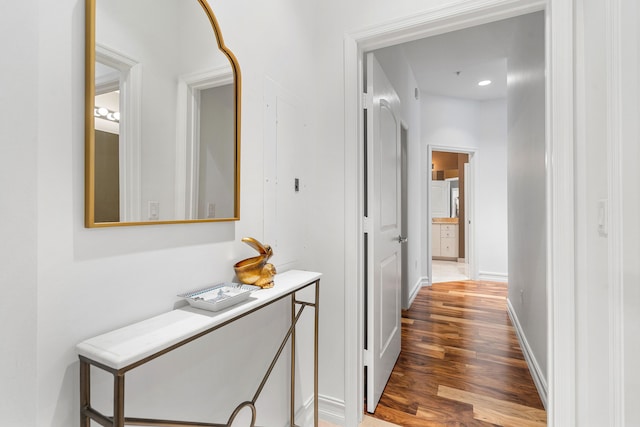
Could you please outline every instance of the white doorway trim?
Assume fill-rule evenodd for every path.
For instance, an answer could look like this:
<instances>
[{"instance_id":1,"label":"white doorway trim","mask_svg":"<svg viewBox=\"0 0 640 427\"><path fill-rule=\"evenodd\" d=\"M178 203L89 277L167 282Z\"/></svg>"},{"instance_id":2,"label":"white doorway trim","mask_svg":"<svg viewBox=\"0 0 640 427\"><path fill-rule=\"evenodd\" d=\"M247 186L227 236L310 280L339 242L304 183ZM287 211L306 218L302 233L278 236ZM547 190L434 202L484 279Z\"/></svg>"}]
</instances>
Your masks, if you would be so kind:
<instances>
[{"instance_id":1,"label":"white doorway trim","mask_svg":"<svg viewBox=\"0 0 640 427\"><path fill-rule=\"evenodd\" d=\"M362 231L362 172L363 166L362 143L362 58L364 52L455 30L545 9L547 77L546 83L547 223L547 252L548 362L547 380L549 385L548 426L575 426L575 327L574 180L574 128L575 118L574 95L574 6L572 1L559 2L536 0L469 0L453 5L439 7L420 14L370 27L363 30L346 34L344 39L345 85L345 259L357 261L345 263L345 319L345 425L357 426L363 414L363 376L362 335L363 291L362 262L363 258Z\"/></svg>"},{"instance_id":2,"label":"white doorway trim","mask_svg":"<svg viewBox=\"0 0 640 427\"><path fill-rule=\"evenodd\" d=\"M96 94L103 93L111 90L115 90L115 86L120 90L120 114L121 112L119 139L119 160L120 222L141 221L142 198L141 193L141 144L142 84L142 73L141 64L119 52L104 45L96 44L95 49L96 61L120 71L119 80L114 86L112 82L102 82L96 81Z\"/></svg>"},{"instance_id":3,"label":"white doorway trim","mask_svg":"<svg viewBox=\"0 0 640 427\"><path fill-rule=\"evenodd\" d=\"M200 153L200 91L233 83L233 71L230 66L225 65L215 68L191 73L179 76L177 90L176 137L175 211L181 219L191 220L198 218L199 171Z\"/></svg>"},{"instance_id":4,"label":"white doorway trim","mask_svg":"<svg viewBox=\"0 0 640 427\"><path fill-rule=\"evenodd\" d=\"M431 208L431 188L432 178L429 165L432 165L433 151L443 152L469 154L469 164L475 164L477 160L477 149L475 148L429 144L428 143L426 153L426 161L425 165L427 172L427 179L422 190L422 194L425 194L426 203L422 204L427 211L421 216L426 219L424 226L426 230L430 230L433 218ZM470 210L466 209L466 205L468 201L473 203L473 198L466 194L465 199L465 223L458 226L463 227L470 222L473 226L470 235L465 235L468 243L465 249L465 263L468 264L468 272L470 280L477 280L478 276L477 270L476 257L475 218L472 216L475 211L475 206L470 206ZM426 256L428 261L427 266L427 274L429 279L429 283L433 285L433 271L432 248L429 231L429 238L422 242L422 247L427 248ZM473 184L477 181L475 175L476 167L470 168L472 175L470 179ZM425 236L426 232L421 234Z\"/></svg>"}]
</instances>

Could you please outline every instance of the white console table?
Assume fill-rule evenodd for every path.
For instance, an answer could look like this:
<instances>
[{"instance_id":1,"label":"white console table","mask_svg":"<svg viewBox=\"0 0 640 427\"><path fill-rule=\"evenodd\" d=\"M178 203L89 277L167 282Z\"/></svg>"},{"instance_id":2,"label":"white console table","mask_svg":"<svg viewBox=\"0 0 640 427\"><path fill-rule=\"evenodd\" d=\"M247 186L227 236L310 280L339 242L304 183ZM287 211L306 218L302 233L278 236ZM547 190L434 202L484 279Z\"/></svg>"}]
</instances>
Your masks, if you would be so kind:
<instances>
[{"instance_id":1,"label":"white console table","mask_svg":"<svg viewBox=\"0 0 640 427\"><path fill-rule=\"evenodd\" d=\"M90 427L92 420L106 427L122 427L126 425L213 427L229 427L242 409L249 408L252 413L251 427L255 426L256 414L255 404L289 338L291 342L291 372L290 425L294 427L295 341L295 327L305 307L314 307L314 426L318 427L318 334L320 273L294 270L275 275L275 284L273 288L255 291L248 300L219 312L206 311L191 307L184 307L154 317L86 340L76 345L80 361L80 427ZM291 297L291 324L258 389L250 400L240 403L224 423L203 423L191 421L176 421L145 418L130 418L125 416L125 373L254 312L286 297ZM113 416L106 416L91 406L90 370L92 366L111 373L114 379L113 390ZM296 298L297 292L312 285L316 288L314 302L302 301Z\"/></svg>"}]
</instances>

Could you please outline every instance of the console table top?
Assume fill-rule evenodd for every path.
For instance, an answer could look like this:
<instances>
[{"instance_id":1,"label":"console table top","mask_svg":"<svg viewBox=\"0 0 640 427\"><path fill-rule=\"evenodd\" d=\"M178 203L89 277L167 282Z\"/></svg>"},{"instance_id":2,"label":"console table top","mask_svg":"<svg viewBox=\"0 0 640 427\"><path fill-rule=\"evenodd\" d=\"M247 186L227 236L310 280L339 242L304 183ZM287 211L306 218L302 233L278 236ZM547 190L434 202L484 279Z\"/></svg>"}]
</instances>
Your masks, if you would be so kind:
<instances>
[{"instance_id":1,"label":"console table top","mask_svg":"<svg viewBox=\"0 0 640 427\"><path fill-rule=\"evenodd\" d=\"M321 277L321 273L296 270L292 270L274 276L274 288L255 291L246 301L218 312L208 311L186 306L159 315L94 337L77 344L76 349L78 354L115 370L122 369L208 330L222 324L298 290L316 281Z\"/></svg>"}]
</instances>

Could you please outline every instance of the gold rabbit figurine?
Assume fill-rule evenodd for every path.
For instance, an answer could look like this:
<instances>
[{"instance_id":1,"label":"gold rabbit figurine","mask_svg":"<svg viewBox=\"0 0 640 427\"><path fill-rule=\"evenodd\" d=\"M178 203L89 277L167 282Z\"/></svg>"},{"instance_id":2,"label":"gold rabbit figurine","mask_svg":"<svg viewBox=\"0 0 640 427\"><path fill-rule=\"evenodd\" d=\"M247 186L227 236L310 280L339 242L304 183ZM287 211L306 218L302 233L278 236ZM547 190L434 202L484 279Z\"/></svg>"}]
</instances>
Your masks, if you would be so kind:
<instances>
[{"instance_id":1,"label":"gold rabbit figurine","mask_svg":"<svg viewBox=\"0 0 640 427\"><path fill-rule=\"evenodd\" d=\"M273 254L272 248L268 245L264 245L255 239L250 237L246 237L241 239L261 254L259 256L253 257L237 262L234 266L237 278L243 283L258 286L262 288L271 288L274 286L273 277L276 273L276 268L270 263L266 263Z\"/></svg>"}]
</instances>

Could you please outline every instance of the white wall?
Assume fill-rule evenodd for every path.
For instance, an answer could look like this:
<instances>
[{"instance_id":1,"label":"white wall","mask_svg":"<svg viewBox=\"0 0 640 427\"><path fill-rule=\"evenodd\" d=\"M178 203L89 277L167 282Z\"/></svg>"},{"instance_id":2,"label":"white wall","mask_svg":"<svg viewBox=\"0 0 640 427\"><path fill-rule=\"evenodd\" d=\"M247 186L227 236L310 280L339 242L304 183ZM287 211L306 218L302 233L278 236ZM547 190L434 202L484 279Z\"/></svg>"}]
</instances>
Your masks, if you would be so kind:
<instances>
[{"instance_id":1,"label":"white wall","mask_svg":"<svg viewBox=\"0 0 640 427\"><path fill-rule=\"evenodd\" d=\"M483 101L467 100L427 94L422 95L422 146L425 151L428 145L436 145L454 148L467 148L476 150L475 160L476 164L476 216L475 221L477 270L480 278L500 279L506 280L508 275L507 236L507 169L506 100L502 99Z\"/></svg>"},{"instance_id":2,"label":"white wall","mask_svg":"<svg viewBox=\"0 0 640 427\"><path fill-rule=\"evenodd\" d=\"M508 276L507 177L507 111L506 98L481 102L479 106L477 123L478 129L478 147L476 173L476 209L475 213L476 231L476 242L479 278L483 278L495 280L507 280Z\"/></svg>"},{"instance_id":3,"label":"white wall","mask_svg":"<svg viewBox=\"0 0 640 427\"><path fill-rule=\"evenodd\" d=\"M87 229L83 227L84 115L84 1L67 0L53 4L45 1L13 4L1 14L3 40L22 40L7 51L16 67L2 67L3 81L11 81L10 101L2 102L2 191L11 205L3 222L3 237L2 254L10 266L2 269L3 338L11 340L11 353L3 351L2 400L12 406L2 406L2 420L9 425L69 427L78 424L78 365L74 345L83 339L173 308L177 293L209 283L232 279L234 262L255 253L239 240L246 235L263 239L262 146L262 104L264 76L268 74L309 103L306 87L312 69L310 36L305 30L313 20L310 6L287 2L214 4L227 44L239 58L243 73L243 113L241 221L230 223ZM180 391L168 405L169 393L128 393L128 405L139 414L211 418L219 404L227 418L231 401L244 400L259 380L284 331L289 305L282 303L196 345L184 348L165 360L154 363L127 379L132 390L169 385ZM286 365L280 364L260 401L263 425L283 425L287 412L281 395L286 394ZM214 354L218 364L242 365L240 378L228 369L209 369ZM304 253L300 253L300 268L319 269ZM206 395L212 395L202 410L194 407ZM164 383L162 373L176 371L176 377ZM94 390L99 401L105 394ZM309 359L303 359L302 366L308 368Z\"/></svg>"},{"instance_id":4,"label":"white wall","mask_svg":"<svg viewBox=\"0 0 640 427\"><path fill-rule=\"evenodd\" d=\"M4 2L0 6L0 37L3 55L7 55L0 70L0 172L0 241L0 292L0 334L2 341L0 348L0 365L4 367L0 373L0 418L3 424L9 426L35 426L36 422L38 377L36 369L37 327L37 275L38 257L37 234L38 205L36 184L37 176L37 151L38 137L36 123L41 112L38 105L39 95L36 84L38 77L38 44L37 1L30 0L14 4Z\"/></svg>"},{"instance_id":5,"label":"white wall","mask_svg":"<svg viewBox=\"0 0 640 427\"><path fill-rule=\"evenodd\" d=\"M420 138L421 133L420 100L415 98L415 90L418 86L413 73L407 62L402 49L392 48L388 48L375 51L375 55L384 70L387 77L395 89L401 101L401 119L408 129L407 154L407 216L408 222L407 235L408 277L407 282L408 288L402 291L402 308L408 308L410 301L416 294L426 277L424 266L425 250L421 238L425 197L421 191L421 184L424 174L422 170Z\"/></svg>"},{"instance_id":6,"label":"white wall","mask_svg":"<svg viewBox=\"0 0 640 427\"><path fill-rule=\"evenodd\" d=\"M422 97L422 141L424 146L431 144L452 147L458 147L479 148L478 131L479 102L424 93Z\"/></svg>"},{"instance_id":7,"label":"white wall","mask_svg":"<svg viewBox=\"0 0 640 427\"><path fill-rule=\"evenodd\" d=\"M508 95L507 99L508 131L507 161L508 167L508 233L509 299L540 369L540 373L546 378L547 364L546 225L546 210L545 95L544 38L544 14L538 13L530 18L540 24L529 27L530 33L519 31L514 38L508 61Z\"/></svg>"}]
</instances>

